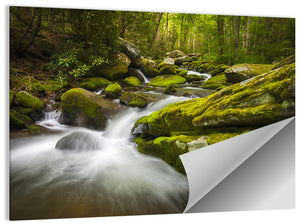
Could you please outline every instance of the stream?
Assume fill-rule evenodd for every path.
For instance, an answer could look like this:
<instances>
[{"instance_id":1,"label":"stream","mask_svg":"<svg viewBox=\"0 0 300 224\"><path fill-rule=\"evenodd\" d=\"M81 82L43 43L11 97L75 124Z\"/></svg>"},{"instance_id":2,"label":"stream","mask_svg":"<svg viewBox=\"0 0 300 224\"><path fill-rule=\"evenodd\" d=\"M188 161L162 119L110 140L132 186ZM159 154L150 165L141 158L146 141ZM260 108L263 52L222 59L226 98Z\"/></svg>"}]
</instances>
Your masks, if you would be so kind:
<instances>
[{"instance_id":1,"label":"stream","mask_svg":"<svg viewBox=\"0 0 300 224\"><path fill-rule=\"evenodd\" d=\"M162 160L139 153L131 139L131 129L135 121L141 117L160 109L169 104L187 99L183 97L168 96L163 99L150 105L145 109L129 108L119 114L107 124L107 128L103 131L96 131L83 128L68 127L57 122L57 115L55 111L47 113L44 120L38 122L38 124L47 128L60 131L58 134L13 139L11 140L10 169L10 210L12 219L30 219L104 216L146 214L169 213L178 213L184 210L188 196L188 185L186 177L176 171ZM91 150L84 150L90 146L82 145L77 140L76 150L70 150L66 151L55 149L55 145L62 137L75 133L89 133L89 145L97 144L98 148Z\"/></svg>"},{"instance_id":2,"label":"stream","mask_svg":"<svg viewBox=\"0 0 300 224\"><path fill-rule=\"evenodd\" d=\"M36 136L15 138L10 140L10 217L15 220L30 219L109 216L124 215L179 213L184 211L188 198L188 184L186 176L179 173L161 159L139 153L136 148L136 144L132 140L131 130L135 122L140 118L164 107L169 104L185 100L189 98L178 96L163 95L161 100L150 104L145 109L133 108L128 108L122 111L109 121L104 131L96 131L81 127L72 127L58 123L60 112L54 111L45 113L44 119L35 123L56 133L52 134ZM55 148L59 141L66 136L71 136L68 143L72 150L62 150Z\"/></svg>"}]
</instances>

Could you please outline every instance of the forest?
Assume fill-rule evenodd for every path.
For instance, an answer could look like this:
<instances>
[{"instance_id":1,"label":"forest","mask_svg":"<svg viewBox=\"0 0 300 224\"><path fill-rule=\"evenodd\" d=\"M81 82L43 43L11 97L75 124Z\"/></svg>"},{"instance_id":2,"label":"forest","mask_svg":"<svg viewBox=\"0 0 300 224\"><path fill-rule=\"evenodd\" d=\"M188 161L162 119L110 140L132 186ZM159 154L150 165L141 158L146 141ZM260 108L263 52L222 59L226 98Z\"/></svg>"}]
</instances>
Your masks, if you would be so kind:
<instances>
[{"instance_id":1,"label":"forest","mask_svg":"<svg viewBox=\"0 0 300 224\"><path fill-rule=\"evenodd\" d=\"M188 200L189 188L185 169L180 159L181 155L295 116L295 18L289 18L174 13L28 7L12 6L9 11L9 122L10 144L10 218L14 220L149 214L183 213Z\"/></svg>"}]
</instances>

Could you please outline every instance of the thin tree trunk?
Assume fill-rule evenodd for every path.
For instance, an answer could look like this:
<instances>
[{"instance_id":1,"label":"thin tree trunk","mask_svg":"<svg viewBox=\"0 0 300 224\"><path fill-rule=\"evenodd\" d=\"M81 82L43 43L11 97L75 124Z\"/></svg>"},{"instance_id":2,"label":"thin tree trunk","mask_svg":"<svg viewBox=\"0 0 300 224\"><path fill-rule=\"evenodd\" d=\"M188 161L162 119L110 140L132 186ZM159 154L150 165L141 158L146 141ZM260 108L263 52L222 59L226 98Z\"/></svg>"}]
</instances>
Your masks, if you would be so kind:
<instances>
[{"instance_id":1,"label":"thin tree trunk","mask_svg":"<svg viewBox=\"0 0 300 224\"><path fill-rule=\"evenodd\" d=\"M223 16L218 15L217 21L218 35L218 41L219 47L218 45L219 56L222 55L223 55L224 49L223 50L224 46L224 20Z\"/></svg>"},{"instance_id":2,"label":"thin tree trunk","mask_svg":"<svg viewBox=\"0 0 300 224\"><path fill-rule=\"evenodd\" d=\"M236 16L234 16L233 19L233 25L234 41L234 50L235 54L234 61L236 62L238 60L239 54L239 35L240 21L240 17Z\"/></svg>"}]
</instances>

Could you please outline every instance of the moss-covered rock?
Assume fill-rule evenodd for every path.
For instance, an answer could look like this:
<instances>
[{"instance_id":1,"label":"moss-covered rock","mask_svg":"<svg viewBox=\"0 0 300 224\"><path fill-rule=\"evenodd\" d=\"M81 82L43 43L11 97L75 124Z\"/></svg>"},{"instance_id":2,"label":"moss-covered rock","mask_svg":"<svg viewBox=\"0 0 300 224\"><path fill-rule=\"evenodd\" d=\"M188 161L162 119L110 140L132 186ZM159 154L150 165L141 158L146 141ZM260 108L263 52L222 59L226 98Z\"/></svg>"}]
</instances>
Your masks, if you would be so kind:
<instances>
[{"instance_id":1,"label":"moss-covered rock","mask_svg":"<svg viewBox=\"0 0 300 224\"><path fill-rule=\"evenodd\" d=\"M179 69L175 70L177 71L177 75L179 75L183 77L186 77L187 76L188 70Z\"/></svg>"},{"instance_id":2,"label":"moss-covered rock","mask_svg":"<svg viewBox=\"0 0 300 224\"><path fill-rule=\"evenodd\" d=\"M15 94L15 91L10 90L9 95L9 106L11 106L12 105Z\"/></svg>"},{"instance_id":3,"label":"moss-covered rock","mask_svg":"<svg viewBox=\"0 0 300 224\"><path fill-rule=\"evenodd\" d=\"M241 82L248 79L253 77L267 72L271 70L274 66L272 65L252 64L238 64L230 67L225 70L225 75L228 83L236 83Z\"/></svg>"},{"instance_id":4,"label":"moss-covered rock","mask_svg":"<svg viewBox=\"0 0 300 224\"><path fill-rule=\"evenodd\" d=\"M137 94L138 93L130 92L124 92L120 97L120 103L127 105L127 106L136 107L142 108L147 106L147 101L144 97Z\"/></svg>"},{"instance_id":5,"label":"moss-covered rock","mask_svg":"<svg viewBox=\"0 0 300 224\"><path fill-rule=\"evenodd\" d=\"M213 71L216 67L216 66L212 61L208 60L199 60L197 61L192 61L189 66L189 68L201 73L209 73L210 75L211 71Z\"/></svg>"},{"instance_id":6,"label":"moss-covered rock","mask_svg":"<svg viewBox=\"0 0 300 224\"><path fill-rule=\"evenodd\" d=\"M213 76L217 75L221 73L225 73L223 72L230 67L230 66L222 64L221 64L219 65L218 65L211 71L210 72L211 75Z\"/></svg>"},{"instance_id":7,"label":"moss-covered rock","mask_svg":"<svg viewBox=\"0 0 300 224\"><path fill-rule=\"evenodd\" d=\"M295 55L292 55L286 58L284 58L279 62L275 64L273 69L276 69L282 67L282 66L290 64L295 63Z\"/></svg>"},{"instance_id":8,"label":"moss-covered rock","mask_svg":"<svg viewBox=\"0 0 300 224\"><path fill-rule=\"evenodd\" d=\"M189 82L193 82L197 81L197 82L205 80L204 79L204 77L202 76L191 74L186 75L185 77L187 81L187 82L191 83Z\"/></svg>"},{"instance_id":9,"label":"moss-covered rock","mask_svg":"<svg viewBox=\"0 0 300 224\"><path fill-rule=\"evenodd\" d=\"M159 111L155 112L148 116L142 118L136 122L135 126L139 131L135 131L138 135L142 133L147 136L157 137L160 136L169 136L176 132L192 132L204 133L207 129L251 126L258 127L272 123L295 115L295 64L291 64L283 67L278 70L274 70L268 73L262 74L244 82L229 86L205 98L198 99L194 99L170 105Z\"/></svg>"},{"instance_id":10,"label":"moss-covered rock","mask_svg":"<svg viewBox=\"0 0 300 224\"><path fill-rule=\"evenodd\" d=\"M91 91L94 91L100 88L102 88L106 86L107 86L112 83L112 82L104 78L98 77L91 77L93 78L89 78L85 80L85 81L80 84L80 87Z\"/></svg>"},{"instance_id":11,"label":"moss-covered rock","mask_svg":"<svg viewBox=\"0 0 300 224\"><path fill-rule=\"evenodd\" d=\"M177 135L179 136L165 137L160 137L156 138L153 140L145 140L141 138L137 138L135 141L137 144L137 149L141 152L147 154L148 154L159 157L175 168L178 172L185 173L185 171L179 156L180 155L189 151L187 143L191 142L199 138L199 136L195 136Z\"/></svg>"},{"instance_id":12,"label":"moss-covered rock","mask_svg":"<svg viewBox=\"0 0 300 224\"><path fill-rule=\"evenodd\" d=\"M119 52L117 52L113 55L112 55L110 60L109 63L102 64L99 68L92 69L93 74L99 76L104 77L112 81L119 79L125 78L126 77L128 72L128 68L131 62L129 58L123 53Z\"/></svg>"},{"instance_id":13,"label":"moss-covered rock","mask_svg":"<svg viewBox=\"0 0 300 224\"><path fill-rule=\"evenodd\" d=\"M164 93L167 94L172 95L176 93L176 88L178 88L178 85L176 84L172 84L168 86L164 89Z\"/></svg>"},{"instance_id":14,"label":"moss-covered rock","mask_svg":"<svg viewBox=\"0 0 300 224\"><path fill-rule=\"evenodd\" d=\"M141 70L146 77L148 77L152 78L156 76L157 74L158 76L158 69L157 64L153 61L149 59L143 59L141 62Z\"/></svg>"},{"instance_id":15,"label":"moss-covered rock","mask_svg":"<svg viewBox=\"0 0 300 224\"><path fill-rule=\"evenodd\" d=\"M186 79L184 77L177 75L160 75L155 77L150 81L149 85L154 86L162 87L166 87L173 84L182 84L186 82Z\"/></svg>"},{"instance_id":16,"label":"moss-covered rock","mask_svg":"<svg viewBox=\"0 0 300 224\"><path fill-rule=\"evenodd\" d=\"M138 69L136 69L129 67L128 70L128 76L133 76L139 79L141 82L145 82L145 80L141 73Z\"/></svg>"},{"instance_id":17,"label":"moss-covered rock","mask_svg":"<svg viewBox=\"0 0 300 224\"><path fill-rule=\"evenodd\" d=\"M175 75L177 72L174 66L174 65L166 63L162 63L158 65L159 73L161 75L168 74Z\"/></svg>"},{"instance_id":18,"label":"moss-covered rock","mask_svg":"<svg viewBox=\"0 0 300 224\"><path fill-rule=\"evenodd\" d=\"M167 52L166 54L168 57L173 58L177 58L185 56L185 55L182 51L178 50L173 50L175 51Z\"/></svg>"},{"instance_id":19,"label":"moss-covered rock","mask_svg":"<svg viewBox=\"0 0 300 224\"><path fill-rule=\"evenodd\" d=\"M29 117L18 112L14 110L10 110L9 119L10 125L10 129L13 130L27 129L29 126L33 124L33 122Z\"/></svg>"},{"instance_id":20,"label":"moss-covered rock","mask_svg":"<svg viewBox=\"0 0 300 224\"><path fill-rule=\"evenodd\" d=\"M193 60L193 58L189 56L186 55L178 58L175 58L175 64L178 65L182 65L184 63L188 62L192 62Z\"/></svg>"},{"instance_id":21,"label":"moss-covered rock","mask_svg":"<svg viewBox=\"0 0 300 224\"><path fill-rule=\"evenodd\" d=\"M114 99L119 97L121 94L122 89L120 85L118 83L114 83L109 85L105 88L104 92L106 97Z\"/></svg>"},{"instance_id":22,"label":"moss-covered rock","mask_svg":"<svg viewBox=\"0 0 300 224\"><path fill-rule=\"evenodd\" d=\"M43 108L43 104L41 100L29 93L25 91L19 91L16 95L16 100L21 106L34 109L35 110L41 110Z\"/></svg>"},{"instance_id":23,"label":"moss-covered rock","mask_svg":"<svg viewBox=\"0 0 300 224\"><path fill-rule=\"evenodd\" d=\"M106 100L99 96L87 90L79 88L75 88L66 92L61 96L62 118L62 123L67 124L79 126L83 126L96 129L103 129L106 127L106 123L108 119L113 114L118 111L118 105L110 101Z\"/></svg>"},{"instance_id":24,"label":"moss-covered rock","mask_svg":"<svg viewBox=\"0 0 300 224\"><path fill-rule=\"evenodd\" d=\"M123 82L124 82L125 85L136 87L140 85L141 83L141 81L137 78L133 76L131 76L126 78L125 78Z\"/></svg>"},{"instance_id":25,"label":"moss-covered rock","mask_svg":"<svg viewBox=\"0 0 300 224\"><path fill-rule=\"evenodd\" d=\"M228 83L224 73L220 73L222 74L219 74L210 78L204 82L203 81L202 88L208 89L212 89L219 90L225 88L227 86L231 85L231 83Z\"/></svg>"}]
</instances>

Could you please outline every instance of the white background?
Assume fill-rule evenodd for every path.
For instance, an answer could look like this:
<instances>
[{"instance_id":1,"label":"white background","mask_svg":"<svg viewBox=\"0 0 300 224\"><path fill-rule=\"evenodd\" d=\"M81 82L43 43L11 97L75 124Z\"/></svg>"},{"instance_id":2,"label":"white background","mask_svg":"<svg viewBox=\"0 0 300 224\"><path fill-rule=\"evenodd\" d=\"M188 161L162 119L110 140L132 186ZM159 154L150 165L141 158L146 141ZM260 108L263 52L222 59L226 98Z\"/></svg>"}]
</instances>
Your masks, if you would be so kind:
<instances>
[{"instance_id":1,"label":"white background","mask_svg":"<svg viewBox=\"0 0 300 224\"><path fill-rule=\"evenodd\" d=\"M270 1L264 0L250 0L246 1L240 0L184 0L182 1L168 0L85 0L81 1L67 0L36 1L32 0L23 1L19 0L1 0L1 39L0 46L1 54L0 91L1 119L2 123L1 134L1 146L0 150L1 156L0 168L2 180L0 186L1 191L0 218L0 222L8 222L8 178L9 162L8 115L8 93L9 88L8 65L8 6L12 5L17 6L65 7L79 8L145 11L161 11L211 14L236 15L261 16L284 17L292 17L298 19L300 11L299 1L293 0L274 0ZM297 208L292 210L243 212L205 213L197 214L161 215L142 216L112 217L49 220L21 221L17 223L37 223L41 222L46 223L79 223L86 222L93 223L110 224L123 223L127 224L156 223L173 223L171 224L184 223L241 223L245 224L264 223L280 224L285 223L297 223L296 216L300 217L300 210ZM299 174L299 153L296 152L297 157L296 166L296 174ZM296 149L298 145L297 138L298 128L298 119L296 119ZM299 204L299 197L296 191L296 208ZM296 175L296 189L299 188L299 179ZM295 29L299 31L299 26Z\"/></svg>"}]
</instances>

